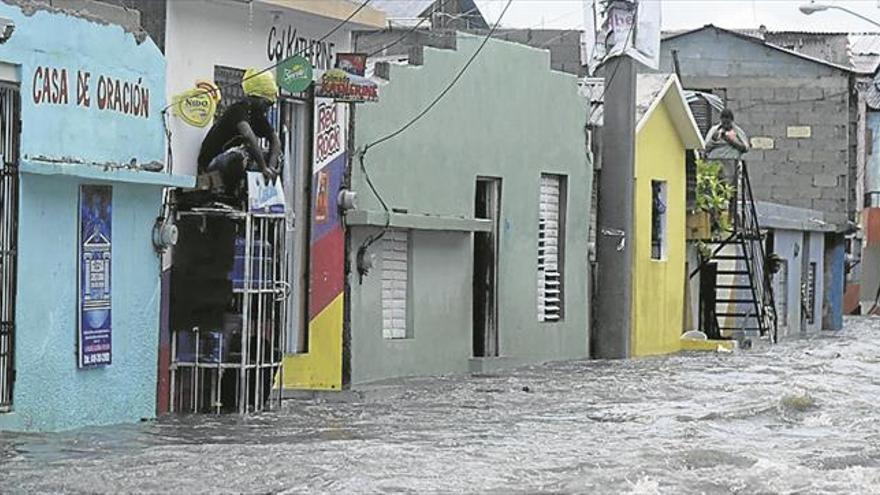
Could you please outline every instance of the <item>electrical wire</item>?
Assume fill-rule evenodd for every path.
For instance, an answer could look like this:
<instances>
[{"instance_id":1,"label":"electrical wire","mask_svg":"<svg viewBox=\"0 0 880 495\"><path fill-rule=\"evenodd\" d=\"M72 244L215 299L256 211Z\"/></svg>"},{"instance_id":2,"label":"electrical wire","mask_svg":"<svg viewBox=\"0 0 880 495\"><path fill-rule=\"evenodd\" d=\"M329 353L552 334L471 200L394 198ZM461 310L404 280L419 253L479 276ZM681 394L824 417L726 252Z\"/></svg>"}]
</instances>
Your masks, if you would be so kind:
<instances>
[{"instance_id":1,"label":"electrical wire","mask_svg":"<svg viewBox=\"0 0 880 495\"><path fill-rule=\"evenodd\" d=\"M491 38L498 26L501 20L507 11L513 0L508 0L504 10L496 23L472 55L444 90L427 106L407 123L399 129L365 146L362 152L364 155L371 148L390 140L403 133L422 118L429 112L447 95L466 72L470 66Z\"/></svg>"},{"instance_id":2,"label":"electrical wire","mask_svg":"<svg viewBox=\"0 0 880 495\"><path fill-rule=\"evenodd\" d=\"M447 86L421 111L400 128L366 145L358 154L360 168L370 189L385 211L386 220L383 229L377 234L370 235L360 246L357 253L359 260L363 257L367 249L384 236L390 228L391 216L391 211L372 181L365 163L366 155L370 149L391 140L405 132L426 115L448 94L463 76L494 34L508 10L514 0L508 0L496 22L471 56Z\"/></svg>"},{"instance_id":3,"label":"electrical wire","mask_svg":"<svg viewBox=\"0 0 880 495\"><path fill-rule=\"evenodd\" d=\"M407 31L394 41L380 48L375 50L367 55L368 58L373 57L382 52L398 44L411 34L421 27L425 22L431 18L431 16L424 16L416 25L409 29ZM438 8L442 11L442 10L450 0L443 0Z\"/></svg>"},{"instance_id":4,"label":"electrical wire","mask_svg":"<svg viewBox=\"0 0 880 495\"><path fill-rule=\"evenodd\" d=\"M239 82L216 86L220 90L236 86L252 78L256 77L276 68L290 58L300 55L306 52L308 48L303 48L292 55L281 59L275 63L256 72L244 78ZM364 0L355 10L328 32L310 45L321 43L335 33L345 25L372 2L372 0ZM212 89L208 89L189 96L187 99L205 95L212 93L217 90ZM161 111L164 113L175 104L171 103L164 107Z\"/></svg>"}]
</instances>

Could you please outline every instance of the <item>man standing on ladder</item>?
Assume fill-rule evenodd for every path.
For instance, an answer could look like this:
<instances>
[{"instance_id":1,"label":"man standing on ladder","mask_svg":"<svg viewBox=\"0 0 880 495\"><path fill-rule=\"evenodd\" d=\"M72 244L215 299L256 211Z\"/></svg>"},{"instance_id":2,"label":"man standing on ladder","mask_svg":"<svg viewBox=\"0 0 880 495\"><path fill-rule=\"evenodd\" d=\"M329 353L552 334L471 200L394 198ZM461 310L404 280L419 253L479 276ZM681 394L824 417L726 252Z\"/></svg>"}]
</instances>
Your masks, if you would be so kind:
<instances>
[{"instance_id":1,"label":"man standing on ladder","mask_svg":"<svg viewBox=\"0 0 880 495\"><path fill-rule=\"evenodd\" d=\"M734 113L726 107L721 113L721 122L710 129L705 139L706 160L721 162L723 171L723 178L725 182L735 188L735 193L730 206L731 221L736 219L736 211L735 206L738 189L739 165L743 155L749 151L748 138L742 128L734 123Z\"/></svg>"}]
</instances>

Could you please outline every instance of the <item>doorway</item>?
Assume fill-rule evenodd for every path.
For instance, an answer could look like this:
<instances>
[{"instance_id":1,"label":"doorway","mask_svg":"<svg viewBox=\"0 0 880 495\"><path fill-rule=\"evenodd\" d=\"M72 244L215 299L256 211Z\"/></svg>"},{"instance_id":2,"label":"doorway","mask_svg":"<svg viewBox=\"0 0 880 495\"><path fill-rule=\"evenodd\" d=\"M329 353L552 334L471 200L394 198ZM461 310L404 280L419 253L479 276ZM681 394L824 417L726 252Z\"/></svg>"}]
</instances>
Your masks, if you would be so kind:
<instances>
[{"instance_id":1,"label":"doorway","mask_svg":"<svg viewBox=\"0 0 880 495\"><path fill-rule=\"evenodd\" d=\"M815 263L811 263L812 254L811 252L810 233L804 232L802 237L801 260L801 307L800 330L802 334L808 331L814 320L815 265Z\"/></svg>"},{"instance_id":2,"label":"doorway","mask_svg":"<svg viewBox=\"0 0 880 495\"><path fill-rule=\"evenodd\" d=\"M281 142L283 163L281 176L287 207L286 217L285 242L288 255L286 262L287 276L291 286L291 293L286 306L287 320L285 353L292 354L307 353L309 349L308 334L308 287L307 283L309 259L309 237L308 222L303 220L310 217L310 195L311 183L308 151L309 107L306 100L290 98L282 98L274 116L276 120L275 125Z\"/></svg>"},{"instance_id":3,"label":"doorway","mask_svg":"<svg viewBox=\"0 0 880 495\"><path fill-rule=\"evenodd\" d=\"M478 357L495 357L499 356L498 331L497 285L498 279L498 247L501 194L501 178L477 178L475 200L475 218L489 220L493 223L491 229L486 232L475 232L474 237L473 290L473 356Z\"/></svg>"}]
</instances>

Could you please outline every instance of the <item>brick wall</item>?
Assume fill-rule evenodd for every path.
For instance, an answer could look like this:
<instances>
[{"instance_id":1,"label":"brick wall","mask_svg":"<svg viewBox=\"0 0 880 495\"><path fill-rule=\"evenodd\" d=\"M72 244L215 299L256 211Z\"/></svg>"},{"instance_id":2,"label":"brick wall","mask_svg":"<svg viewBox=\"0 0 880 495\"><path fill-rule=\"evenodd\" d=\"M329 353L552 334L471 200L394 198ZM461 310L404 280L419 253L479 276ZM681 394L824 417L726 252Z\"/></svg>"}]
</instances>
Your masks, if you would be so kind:
<instances>
[{"instance_id":1,"label":"brick wall","mask_svg":"<svg viewBox=\"0 0 880 495\"><path fill-rule=\"evenodd\" d=\"M760 200L823 211L826 220L842 227L854 212L855 139L853 135L855 111L854 102L850 95L850 76L847 72L799 58L712 28L663 41L661 69L672 70L671 51L677 49L685 88L715 90L726 95L728 105L735 113L737 122L751 138L763 137L769 149L754 149L746 155L755 195ZM808 128L809 137L793 137L803 136Z\"/></svg>"}]
</instances>

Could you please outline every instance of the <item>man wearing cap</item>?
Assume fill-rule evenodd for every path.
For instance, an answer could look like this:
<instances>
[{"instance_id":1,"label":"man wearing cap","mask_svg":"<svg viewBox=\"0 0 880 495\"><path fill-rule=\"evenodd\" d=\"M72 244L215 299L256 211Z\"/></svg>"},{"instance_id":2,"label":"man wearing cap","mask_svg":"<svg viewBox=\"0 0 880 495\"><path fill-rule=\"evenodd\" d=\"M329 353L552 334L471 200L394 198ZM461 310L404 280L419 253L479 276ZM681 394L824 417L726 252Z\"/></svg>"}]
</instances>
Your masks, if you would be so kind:
<instances>
[{"instance_id":1,"label":"man wearing cap","mask_svg":"<svg viewBox=\"0 0 880 495\"><path fill-rule=\"evenodd\" d=\"M243 77L242 86L246 97L242 100L231 104L213 125L203 140L198 158L198 173L218 171L221 175L226 192L235 195L239 194L244 186L246 170L260 170L268 183L273 182L278 174L277 166L280 150L280 141L268 120L267 113L270 107L276 102L278 91L273 74L269 71L261 72L255 69L248 69ZM266 139L270 145L269 154L265 155L258 139Z\"/></svg>"}]
</instances>

